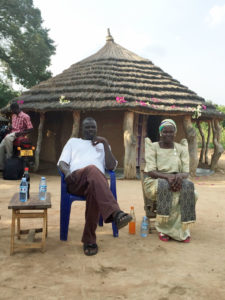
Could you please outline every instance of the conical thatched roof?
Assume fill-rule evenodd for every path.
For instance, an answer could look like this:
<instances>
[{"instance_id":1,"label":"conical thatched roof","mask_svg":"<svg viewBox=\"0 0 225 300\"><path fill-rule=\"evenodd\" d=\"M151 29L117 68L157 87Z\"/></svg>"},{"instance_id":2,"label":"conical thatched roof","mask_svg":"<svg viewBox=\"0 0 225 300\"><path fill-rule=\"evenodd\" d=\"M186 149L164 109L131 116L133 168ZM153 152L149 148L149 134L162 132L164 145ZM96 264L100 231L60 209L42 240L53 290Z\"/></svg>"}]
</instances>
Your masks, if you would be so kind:
<instances>
[{"instance_id":1,"label":"conical thatched roof","mask_svg":"<svg viewBox=\"0 0 225 300\"><path fill-rule=\"evenodd\" d=\"M191 113L199 105L205 105L205 101L195 93L182 85L176 80L156 66L152 62L133 53L115 43L109 32L108 33L105 46L95 54L73 65L69 68L58 75L33 87L16 99L24 101L23 106L24 110L46 111L53 110L84 110L107 109L122 109L127 108L145 112L155 111L159 113L165 111L180 113L184 114L184 112ZM209 107L203 113L209 115L218 114L213 106ZM66 103L63 99L60 104L60 98L70 100Z\"/></svg>"}]
</instances>

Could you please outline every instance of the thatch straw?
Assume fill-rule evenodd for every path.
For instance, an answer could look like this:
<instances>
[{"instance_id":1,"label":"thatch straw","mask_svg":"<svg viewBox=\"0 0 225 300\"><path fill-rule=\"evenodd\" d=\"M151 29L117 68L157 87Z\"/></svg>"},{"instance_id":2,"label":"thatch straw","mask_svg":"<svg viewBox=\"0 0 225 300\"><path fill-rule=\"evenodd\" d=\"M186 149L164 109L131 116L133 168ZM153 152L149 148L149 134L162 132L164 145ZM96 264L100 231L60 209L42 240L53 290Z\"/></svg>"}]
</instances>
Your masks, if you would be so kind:
<instances>
[{"instance_id":1,"label":"thatch straw","mask_svg":"<svg viewBox=\"0 0 225 300\"><path fill-rule=\"evenodd\" d=\"M192 113L191 109L195 109L197 105L205 104L205 100L189 89L181 84L150 61L135 54L122 47L114 42L112 37L109 32L105 46L93 55L75 64L60 74L50 79L35 86L14 100L24 100L23 109L32 111L65 110L122 109L126 108L148 111L169 111L172 113ZM218 115L218 113L211 104L203 113L205 115ZM116 97L124 97L127 103L116 103ZM61 104L59 101L62 95L70 102ZM2 110L7 111L7 108Z\"/></svg>"}]
</instances>

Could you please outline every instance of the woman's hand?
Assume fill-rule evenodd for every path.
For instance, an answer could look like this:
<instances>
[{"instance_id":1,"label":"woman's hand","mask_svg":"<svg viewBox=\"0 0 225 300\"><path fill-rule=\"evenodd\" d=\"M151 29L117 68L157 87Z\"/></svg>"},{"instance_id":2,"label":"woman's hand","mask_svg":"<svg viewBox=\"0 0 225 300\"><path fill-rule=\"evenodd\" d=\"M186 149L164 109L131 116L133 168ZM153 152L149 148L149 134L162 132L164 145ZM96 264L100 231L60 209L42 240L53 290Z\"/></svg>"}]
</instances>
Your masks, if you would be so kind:
<instances>
[{"instance_id":1,"label":"woman's hand","mask_svg":"<svg viewBox=\"0 0 225 300\"><path fill-rule=\"evenodd\" d=\"M179 191L181 187L177 181L176 175L178 174L168 174L166 178L167 182L168 181L170 188L173 192L178 191Z\"/></svg>"},{"instance_id":2,"label":"woman's hand","mask_svg":"<svg viewBox=\"0 0 225 300\"><path fill-rule=\"evenodd\" d=\"M174 183L175 179L175 174L168 174L166 179L167 179L168 182L171 187Z\"/></svg>"},{"instance_id":3,"label":"woman's hand","mask_svg":"<svg viewBox=\"0 0 225 300\"><path fill-rule=\"evenodd\" d=\"M175 176L173 181L171 185L171 190L174 192L180 191L182 187L182 185L183 177L181 173L176 173L178 174L174 174Z\"/></svg>"},{"instance_id":4,"label":"woman's hand","mask_svg":"<svg viewBox=\"0 0 225 300\"><path fill-rule=\"evenodd\" d=\"M170 188L173 192L176 192L181 190L182 186L183 179L189 178L188 177L189 173L179 173L173 174L163 173L156 171L152 171L147 173L148 175L149 176L154 179L161 178L167 180L169 184Z\"/></svg>"}]
</instances>

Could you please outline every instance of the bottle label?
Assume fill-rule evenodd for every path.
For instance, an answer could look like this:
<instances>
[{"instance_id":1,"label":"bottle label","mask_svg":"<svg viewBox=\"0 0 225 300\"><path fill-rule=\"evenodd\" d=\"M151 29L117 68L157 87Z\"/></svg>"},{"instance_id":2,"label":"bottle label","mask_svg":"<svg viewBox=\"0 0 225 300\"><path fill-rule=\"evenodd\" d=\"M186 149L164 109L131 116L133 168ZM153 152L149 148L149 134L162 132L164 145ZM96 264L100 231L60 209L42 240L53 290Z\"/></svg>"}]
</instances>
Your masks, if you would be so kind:
<instances>
[{"instance_id":1,"label":"bottle label","mask_svg":"<svg viewBox=\"0 0 225 300\"><path fill-rule=\"evenodd\" d=\"M40 185L39 188L39 199L42 200L46 200L46 198L47 186L45 185Z\"/></svg>"},{"instance_id":2,"label":"bottle label","mask_svg":"<svg viewBox=\"0 0 225 300\"><path fill-rule=\"evenodd\" d=\"M149 226L148 222L144 221L141 223L141 230L140 235L143 237L147 237L148 235L148 230Z\"/></svg>"},{"instance_id":3,"label":"bottle label","mask_svg":"<svg viewBox=\"0 0 225 300\"><path fill-rule=\"evenodd\" d=\"M47 190L47 186L46 185L42 185L39 187L39 191L42 192L46 192Z\"/></svg>"},{"instance_id":4,"label":"bottle label","mask_svg":"<svg viewBox=\"0 0 225 300\"><path fill-rule=\"evenodd\" d=\"M148 224L142 224L141 228L144 230L148 230Z\"/></svg>"},{"instance_id":5,"label":"bottle label","mask_svg":"<svg viewBox=\"0 0 225 300\"><path fill-rule=\"evenodd\" d=\"M21 202L26 202L27 200L27 187L25 186L21 186L20 188L20 192L19 197Z\"/></svg>"}]
</instances>

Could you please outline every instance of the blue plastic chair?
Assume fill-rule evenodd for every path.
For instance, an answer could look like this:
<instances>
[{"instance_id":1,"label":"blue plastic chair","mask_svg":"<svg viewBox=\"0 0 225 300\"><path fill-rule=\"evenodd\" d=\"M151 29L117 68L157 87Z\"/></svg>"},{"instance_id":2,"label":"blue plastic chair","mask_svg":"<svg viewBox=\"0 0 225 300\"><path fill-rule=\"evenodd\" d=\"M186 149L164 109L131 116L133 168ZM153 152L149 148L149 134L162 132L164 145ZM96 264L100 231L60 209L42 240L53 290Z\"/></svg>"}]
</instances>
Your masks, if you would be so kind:
<instances>
[{"instance_id":1,"label":"blue plastic chair","mask_svg":"<svg viewBox=\"0 0 225 300\"><path fill-rule=\"evenodd\" d=\"M61 194L60 215L60 240L66 241L68 236L68 232L70 216L71 206L73 201L85 201L85 197L83 197L68 193L66 183L64 179L65 177L63 173L58 169L61 177ZM116 187L116 179L115 172L113 171L106 171L109 173L110 177L110 189L115 199L117 200ZM116 224L113 221L112 224L113 235L114 237L118 237L118 230ZM103 220L101 216L100 217L99 222L99 226L103 226Z\"/></svg>"}]
</instances>

